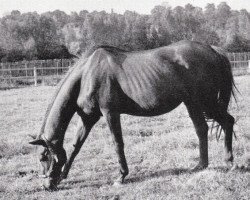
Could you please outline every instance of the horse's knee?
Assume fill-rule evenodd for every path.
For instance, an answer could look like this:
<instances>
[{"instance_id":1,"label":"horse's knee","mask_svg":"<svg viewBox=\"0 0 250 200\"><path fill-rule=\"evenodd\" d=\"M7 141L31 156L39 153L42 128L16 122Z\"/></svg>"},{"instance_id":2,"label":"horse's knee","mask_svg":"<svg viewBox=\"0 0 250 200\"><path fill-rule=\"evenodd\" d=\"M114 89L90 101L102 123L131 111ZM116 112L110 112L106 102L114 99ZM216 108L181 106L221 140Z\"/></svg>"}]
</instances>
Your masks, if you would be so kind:
<instances>
[{"instance_id":1,"label":"horse's knee","mask_svg":"<svg viewBox=\"0 0 250 200\"><path fill-rule=\"evenodd\" d=\"M202 137L207 136L208 130L208 126L206 122L198 124L197 124L195 128L196 128L196 131L199 138Z\"/></svg>"},{"instance_id":2,"label":"horse's knee","mask_svg":"<svg viewBox=\"0 0 250 200\"><path fill-rule=\"evenodd\" d=\"M235 123L235 118L229 114L228 115L227 120L228 118L228 122L232 127Z\"/></svg>"},{"instance_id":3,"label":"horse's knee","mask_svg":"<svg viewBox=\"0 0 250 200\"><path fill-rule=\"evenodd\" d=\"M56 156L58 160L57 163L57 165L61 167L62 166L66 163L67 159L67 157L65 149L63 147L61 148L56 150Z\"/></svg>"}]
</instances>

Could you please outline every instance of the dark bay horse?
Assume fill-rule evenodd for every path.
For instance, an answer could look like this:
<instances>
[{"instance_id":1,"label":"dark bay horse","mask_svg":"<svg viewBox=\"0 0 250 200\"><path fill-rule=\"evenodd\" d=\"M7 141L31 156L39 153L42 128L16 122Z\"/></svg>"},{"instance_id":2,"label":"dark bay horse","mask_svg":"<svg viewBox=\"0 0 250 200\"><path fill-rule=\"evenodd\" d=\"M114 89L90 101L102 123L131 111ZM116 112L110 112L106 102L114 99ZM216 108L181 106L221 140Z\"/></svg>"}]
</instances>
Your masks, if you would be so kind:
<instances>
[{"instance_id":1,"label":"dark bay horse","mask_svg":"<svg viewBox=\"0 0 250 200\"><path fill-rule=\"evenodd\" d=\"M225 161L229 164L233 162L232 145L232 137L234 118L227 112L230 99L233 93L234 83L230 64L226 56L211 46L189 41L182 41L170 45L151 50L131 52L127 52L114 47L104 46L97 48L78 61L70 73L65 77L56 93L53 101L47 110L42 128L35 140L29 143L36 145L41 145L45 148L40 155L40 160L44 167L44 173L48 179L46 187L54 190L62 178L66 178L73 161L87 137L91 129L101 116L105 118L112 135L120 166L120 175L116 183L123 183L125 178L128 174L128 168L124 152L124 146L121 128L120 117L122 113L139 116L155 116L170 112L183 102L186 106L195 128L199 141L200 160L194 170L200 170L208 167L208 126L205 119L212 119L218 122L225 132ZM77 134L74 144L74 149L67 159L63 144L66 129L72 117L77 112L80 117Z\"/></svg>"}]
</instances>

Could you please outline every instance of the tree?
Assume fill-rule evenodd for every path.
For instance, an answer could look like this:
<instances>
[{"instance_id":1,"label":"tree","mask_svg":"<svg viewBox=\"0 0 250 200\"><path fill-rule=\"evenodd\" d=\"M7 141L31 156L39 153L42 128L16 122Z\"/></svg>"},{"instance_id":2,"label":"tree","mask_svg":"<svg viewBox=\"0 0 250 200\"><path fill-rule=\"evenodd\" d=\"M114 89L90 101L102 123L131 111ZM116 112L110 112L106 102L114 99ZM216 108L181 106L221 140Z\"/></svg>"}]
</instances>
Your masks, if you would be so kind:
<instances>
[{"instance_id":1,"label":"tree","mask_svg":"<svg viewBox=\"0 0 250 200\"><path fill-rule=\"evenodd\" d=\"M243 9L243 11L242 9L238 15L238 31L240 35L244 38L248 40L250 40L250 14L246 11L248 10Z\"/></svg>"},{"instance_id":2,"label":"tree","mask_svg":"<svg viewBox=\"0 0 250 200\"><path fill-rule=\"evenodd\" d=\"M217 8L216 15L215 15L217 20L216 21L216 25L218 29L224 29L227 22L227 18L228 20L231 16L231 10L230 6L228 6L226 2L221 2L218 6Z\"/></svg>"},{"instance_id":3,"label":"tree","mask_svg":"<svg viewBox=\"0 0 250 200\"><path fill-rule=\"evenodd\" d=\"M5 57L7 53L6 50L0 47L0 60L1 62L3 57L4 58Z\"/></svg>"},{"instance_id":4,"label":"tree","mask_svg":"<svg viewBox=\"0 0 250 200\"><path fill-rule=\"evenodd\" d=\"M94 46L103 44L116 46L128 50L153 48L166 45L183 39L194 40L213 45L219 45L237 51L241 51L249 49L250 34L250 15L248 11L244 9L239 11L232 10L225 2L221 2L216 8L214 4L207 4L204 11L201 8L188 4L184 7L178 6L172 9L166 2L153 8L150 15L141 15L135 12L127 11L122 15L113 12L107 13L104 11L99 12L95 11L90 13L85 10L78 12L73 12L69 15L62 11L58 10L44 13L40 15L35 12L22 13L17 10L12 11L10 14L0 18L0 56L2 59L9 60L25 59L29 60L34 59L42 59L67 57L69 55L66 48L73 54L78 54Z\"/></svg>"},{"instance_id":5,"label":"tree","mask_svg":"<svg viewBox=\"0 0 250 200\"><path fill-rule=\"evenodd\" d=\"M234 35L229 43L226 44L225 47L229 52L243 52L250 51L250 41L245 39L240 36L236 35Z\"/></svg>"},{"instance_id":6,"label":"tree","mask_svg":"<svg viewBox=\"0 0 250 200\"><path fill-rule=\"evenodd\" d=\"M59 38L57 34L56 26L53 20L53 19L47 17L43 15L40 17L38 26L40 31L39 32L34 38L36 43L36 47L38 54L38 58L41 59L46 59L49 55L50 53L48 52L60 44L59 42Z\"/></svg>"},{"instance_id":7,"label":"tree","mask_svg":"<svg viewBox=\"0 0 250 200\"><path fill-rule=\"evenodd\" d=\"M172 14L171 7L161 6L157 6L151 11L151 15L149 18L148 22L150 27L149 28L149 37L151 48L153 48L170 44L172 41L175 30L175 22Z\"/></svg>"},{"instance_id":8,"label":"tree","mask_svg":"<svg viewBox=\"0 0 250 200\"><path fill-rule=\"evenodd\" d=\"M138 15L136 18L131 30L132 42L131 46L132 48L137 50L142 49L146 49L148 45L147 40L147 34L146 23L147 17Z\"/></svg>"}]
</instances>

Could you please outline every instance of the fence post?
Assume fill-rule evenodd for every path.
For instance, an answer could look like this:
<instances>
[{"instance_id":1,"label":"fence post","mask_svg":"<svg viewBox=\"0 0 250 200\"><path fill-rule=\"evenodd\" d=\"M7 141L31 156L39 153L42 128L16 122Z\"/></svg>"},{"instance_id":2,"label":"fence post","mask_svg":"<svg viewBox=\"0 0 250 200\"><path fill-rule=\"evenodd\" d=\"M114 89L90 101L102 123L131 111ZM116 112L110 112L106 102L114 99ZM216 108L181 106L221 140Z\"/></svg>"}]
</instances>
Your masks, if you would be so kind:
<instances>
[{"instance_id":1,"label":"fence post","mask_svg":"<svg viewBox=\"0 0 250 200\"><path fill-rule=\"evenodd\" d=\"M59 60L56 60L56 70L57 74L56 72L57 77L57 81L59 79L59 75L58 71L59 65Z\"/></svg>"},{"instance_id":2,"label":"fence post","mask_svg":"<svg viewBox=\"0 0 250 200\"><path fill-rule=\"evenodd\" d=\"M0 77L1 77L5 76L3 74L2 68L3 70L3 63L0 63Z\"/></svg>"},{"instance_id":3,"label":"fence post","mask_svg":"<svg viewBox=\"0 0 250 200\"><path fill-rule=\"evenodd\" d=\"M25 66L25 73L27 83L28 81L28 73L27 68L28 70L28 65L26 61Z\"/></svg>"},{"instance_id":4,"label":"fence post","mask_svg":"<svg viewBox=\"0 0 250 200\"><path fill-rule=\"evenodd\" d=\"M250 75L250 60L248 60L248 68L247 73L249 73Z\"/></svg>"},{"instance_id":5,"label":"fence post","mask_svg":"<svg viewBox=\"0 0 250 200\"><path fill-rule=\"evenodd\" d=\"M36 88L37 85L37 72L36 65L33 69L34 75L34 82Z\"/></svg>"},{"instance_id":6,"label":"fence post","mask_svg":"<svg viewBox=\"0 0 250 200\"><path fill-rule=\"evenodd\" d=\"M12 75L11 69L11 65L10 62L8 66L9 72L9 84L13 83L12 82L11 80L13 79L11 79Z\"/></svg>"}]
</instances>

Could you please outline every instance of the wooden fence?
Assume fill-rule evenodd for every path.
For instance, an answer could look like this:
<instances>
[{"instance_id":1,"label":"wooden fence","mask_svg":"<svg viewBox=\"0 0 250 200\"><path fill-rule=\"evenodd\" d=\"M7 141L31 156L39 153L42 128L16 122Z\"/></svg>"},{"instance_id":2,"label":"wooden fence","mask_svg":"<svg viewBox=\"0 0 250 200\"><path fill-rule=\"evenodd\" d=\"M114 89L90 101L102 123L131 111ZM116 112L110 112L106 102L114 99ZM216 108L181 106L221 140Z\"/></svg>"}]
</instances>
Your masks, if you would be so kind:
<instances>
[{"instance_id":1,"label":"wooden fence","mask_svg":"<svg viewBox=\"0 0 250 200\"><path fill-rule=\"evenodd\" d=\"M242 52L240 53L227 53L227 55L230 61L246 61L250 60L250 52Z\"/></svg>"},{"instance_id":2,"label":"wooden fence","mask_svg":"<svg viewBox=\"0 0 250 200\"><path fill-rule=\"evenodd\" d=\"M243 52L241 53L227 53L228 58L230 61L234 75L242 75L249 74L250 72L250 52Z\"/></svg>"},{"instance_id":3,"label":"wooden fence","mask_svg":"<svg viewBox=\"0 0 250 200\"><path fill-rule=\"evenodd\" d=\"M73 64L75 60L67 59L56 59L54 60L46 60L30 61L22 62L4 63L0 63L0 81L3 81L9 83L17 82L20 83L24 83L34 82L35 86L36 86L39 80L43 81L44 79L49 77L52 78L60 79L68 70Z\"/></svg>"},{"instance_id":4,"label":"wooden fence","mask_svg":"<svg viewBox=\"0 0 250 200\"><path fill-rule=\"evenodd\" d=\"M47 78L54 78L58 80L62 78L62 77L74 63L74 60L68 59L58 59L54 60L46 60L28 61L9 63L0 63L0 88L2 82L8 83L29 83L37 85L39 81L42 82ZM234 76L235 75L244 75L250 73L250 51L245 53L228 53L228 57L231 63Z\"/></svg>"},{"instance_id":5,"label":"wooden fence","mask_svg":"<svg viewBox=\"0 0 250 200\"><path fill-rule=\"evenodd\" d=\"M235 76L250 74L250 60L246 61L230 61L232 67L232 71Z\"/></svg>"}]
</instances>

